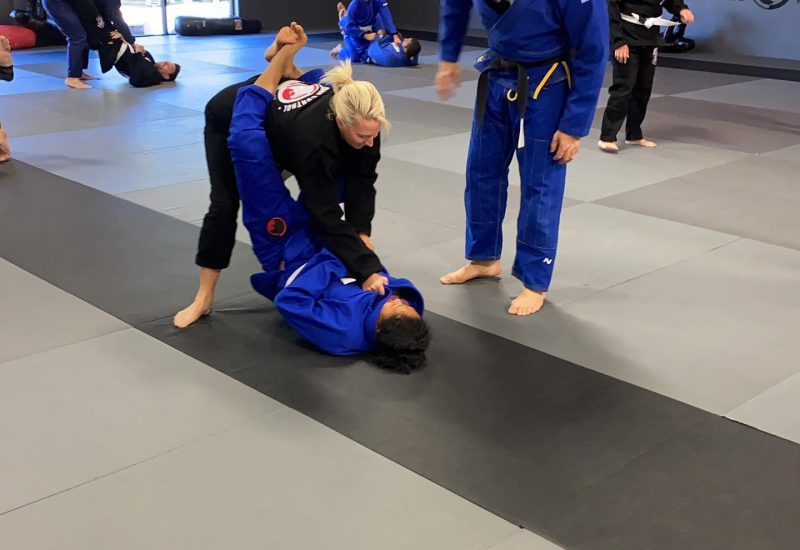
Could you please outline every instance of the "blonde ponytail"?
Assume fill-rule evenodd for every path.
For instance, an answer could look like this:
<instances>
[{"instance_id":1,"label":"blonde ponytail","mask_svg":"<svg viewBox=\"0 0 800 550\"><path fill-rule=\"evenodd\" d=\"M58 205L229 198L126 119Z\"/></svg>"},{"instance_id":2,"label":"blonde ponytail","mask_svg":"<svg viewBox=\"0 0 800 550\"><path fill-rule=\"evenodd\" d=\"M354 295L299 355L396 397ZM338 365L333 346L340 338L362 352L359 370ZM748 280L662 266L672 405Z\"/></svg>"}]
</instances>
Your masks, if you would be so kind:
<instances>
[{"instance_id":1,"label":"blonde ponytail","mask_svg":"<svg viewBox=\"0 0 800 550\"><path fill-rule=\"evenodd\" d=\"M334 95L331 101L331 106L336 117L340 119L345 126L352 126L358 117L366 120L374 120L380 123L383 132L387 132L391 126L385 115L385 107L380 94L373 84L367 81L354 80L351 62L347 60L327 72L322 80L324 84L328 85L334 90Z\"/></svg>"}]
</instances>

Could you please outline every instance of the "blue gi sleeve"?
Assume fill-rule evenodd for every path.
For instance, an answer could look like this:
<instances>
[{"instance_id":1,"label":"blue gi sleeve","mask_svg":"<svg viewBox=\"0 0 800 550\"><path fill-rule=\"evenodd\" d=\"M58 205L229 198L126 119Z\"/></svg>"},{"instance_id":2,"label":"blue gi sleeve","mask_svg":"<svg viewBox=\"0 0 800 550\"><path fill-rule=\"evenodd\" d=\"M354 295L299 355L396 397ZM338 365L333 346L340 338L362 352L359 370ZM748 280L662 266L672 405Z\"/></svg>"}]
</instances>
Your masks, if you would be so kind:
<instances>
[{"instance_id":1,"label":"blue gi sleeve","mask_svg":"<svg viewBox=\"0 0 800 550\"><path fill-rule=\"evenodd\" d=\"M387 0L373 0L373 3L377 9L374 10L382 19L384 29L391 35L397 34L397 29L394 23L388 4Z\"/></svg>"},{"instance_id":2,"label":"blue gi sleeve","mask_svg":"<svg viewBox=\"0 0 800 550\"><path fill-rule=\"evenodd\" d=\"M440 60L450 62L457 62L467 32L473 0L441 0L440 9L439 41L440 47Z\"/></svg>"},{"instance_id":3,"label":"blue gi sleeve","mask_svg":"<svg viewBox=\"0 0 800 550\"><path fill-rule=\"evenodd\" d=\"M559 130L574 137L583 137L588 135L595 112L600 89L602 85L608 54L609 21L606 0L561 0L564 23L571 45L575 50L575 54L569 63L572 79L572 88L569 94L565 110L560 121Z\"/></svg>"},{"instance_id":4,"label":"blue gi sleeve","mask_svg":"<svg viewBox=\"0 0 800 550\"><path fill-rule=\"evenodd\" d=\"M336 261L330 260L303 270L299 276L275 296L274 304L287 323L302 337L323 351L336 355L351 355L365 350L363 330L363 312L357 309L351 309L346 302L324 299L323 294L330 282L344 275L336 272Z\"/></svg>"}]
</instances>

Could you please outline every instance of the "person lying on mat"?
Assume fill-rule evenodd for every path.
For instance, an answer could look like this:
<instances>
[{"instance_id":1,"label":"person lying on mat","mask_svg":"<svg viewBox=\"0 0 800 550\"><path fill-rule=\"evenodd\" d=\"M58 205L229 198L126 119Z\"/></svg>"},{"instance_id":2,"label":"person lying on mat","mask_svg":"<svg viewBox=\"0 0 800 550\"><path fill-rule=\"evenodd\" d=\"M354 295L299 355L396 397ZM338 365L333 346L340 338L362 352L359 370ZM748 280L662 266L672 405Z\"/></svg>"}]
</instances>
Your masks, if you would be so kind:
<instances>
[{"instance_id":1,"label":"person lying on mat","mask_svg":"<svg viewBox=\"0 0 800 550\"><path fill-rule=\"evenodd\" d=\"M421 49L419 41L411 37L403 38L397 30L391 31L387 30L384 25L384 19L378 11L373 24L364 27L365 14L361 13L371 4L358 0L353 0L348 9L340 1L337 5L339 24L344 40L331 51L331 56L341 60L349 59L354 62L374 64L386 67L393 67L416 66ZM350 14L351 8L356 14ZM393 23L389 17L389 22L393 27ZM358 19L361 23L354 23ZM387 5L383 8L388 10Z\"/></svg>"},{"instance_id":2,"label":"person lying on mat","mask_svg":"<svg viewBox=\"0 0 800 550\"><path fill-rule=\"evenodd\" d=\"M237 94L228 141L242 204L244 223L250 233L254 252L264 270L251 276L253 288L272 301L286 321L298 334L324 352L344 356L372 352L374 361L382 367L408 374L422 365L429 340L429 329L423 318L424 304L422 296L410 281L393 277L383 268L380 272L384 294L363 289L350 274L344 263L327 248L311 221L311 216L301 201L293 199L283 181L264 128L264 120L269 114L274 100L294 85L292 80L281 82L282 78L293 71L293 57L307 41L303 28L293 23L296 40L280 49L269 66L254 84L242 87ZM320 89L337 78L336 70L330 71L314 89Z\"/></svg>"},{"instance_id":3,"label":"person lying on mat","mask_svg":"<svg viewBox=\"0 0 800 550\"><path fill-rule=\"evenodd\" d=\"M105 6L102 0L68 0L77 15L87 35L89 47L98 52L102 72L106 73L113 67L135 87L147 87L175 80L180 72L180 65L170 61L156 62L153 57L143 46L127 42L122 33L112 28L110 23L106 22L104 15Z\"/></svg>"}]
</instances>

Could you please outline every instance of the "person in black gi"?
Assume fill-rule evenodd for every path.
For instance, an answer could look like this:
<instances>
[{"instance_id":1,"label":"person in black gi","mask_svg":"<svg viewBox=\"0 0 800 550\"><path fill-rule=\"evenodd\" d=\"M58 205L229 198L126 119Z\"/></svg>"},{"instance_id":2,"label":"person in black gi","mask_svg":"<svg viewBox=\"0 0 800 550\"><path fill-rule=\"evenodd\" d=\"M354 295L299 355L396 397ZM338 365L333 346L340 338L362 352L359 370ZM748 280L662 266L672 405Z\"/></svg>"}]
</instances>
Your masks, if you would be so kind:
<instances>
[{"instance_id":1,"label":"person in black gi","mask_svg":"<svg viewBox=\"0 0 800 550\"><path fill-rule=\"evenodd\" d=\"M626 143L651 148L656 146L655 142L644 138L641 127L651 94L657 59L657 52L660 36L659 24L668 23L660 18L663 8L680 19L683 24L694 22L694 15L682 0L608 0L611 48L614 53L613 65L613 82L609 89L609 97L603 118L599 146L601 150L612 153L618 153L617 136L626 118Z\"/></svg>"}]
</instances>

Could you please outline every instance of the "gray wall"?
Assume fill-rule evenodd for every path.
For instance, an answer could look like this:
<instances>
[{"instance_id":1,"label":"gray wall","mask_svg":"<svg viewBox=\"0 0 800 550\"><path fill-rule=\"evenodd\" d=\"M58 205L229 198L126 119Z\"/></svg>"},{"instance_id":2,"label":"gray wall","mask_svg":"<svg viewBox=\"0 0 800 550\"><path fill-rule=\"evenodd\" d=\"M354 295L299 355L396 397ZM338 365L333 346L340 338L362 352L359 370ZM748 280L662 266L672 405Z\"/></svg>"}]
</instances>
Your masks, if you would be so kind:
<instances>
[{"instance_id":1,"label":"gray wall","mask_svg":"<svg viewBox=\"0 0 800 550\"><path fill-rule=\"evenodd\" d=\"M256 18L261 20L263 27L266 31L274 30L294 20L301 22L308 31L332 31L337 29L336 0L238 0L240 16Z\"/></svg>"},{"instance_id":2,"label":"gray wall","mask_svg":"<svg viewBox=\"0 0 800 550\"><path fill-rule=\"evenodd\" d=\"M698 43L698 51L724 55L747 55L800 60L800 3L796 0L790 0L780 8L768 10L759 7L754 0L687 0L696 17L696 23L688 27L686 36L695 39Z\"/></svg>"}]
</instances>

